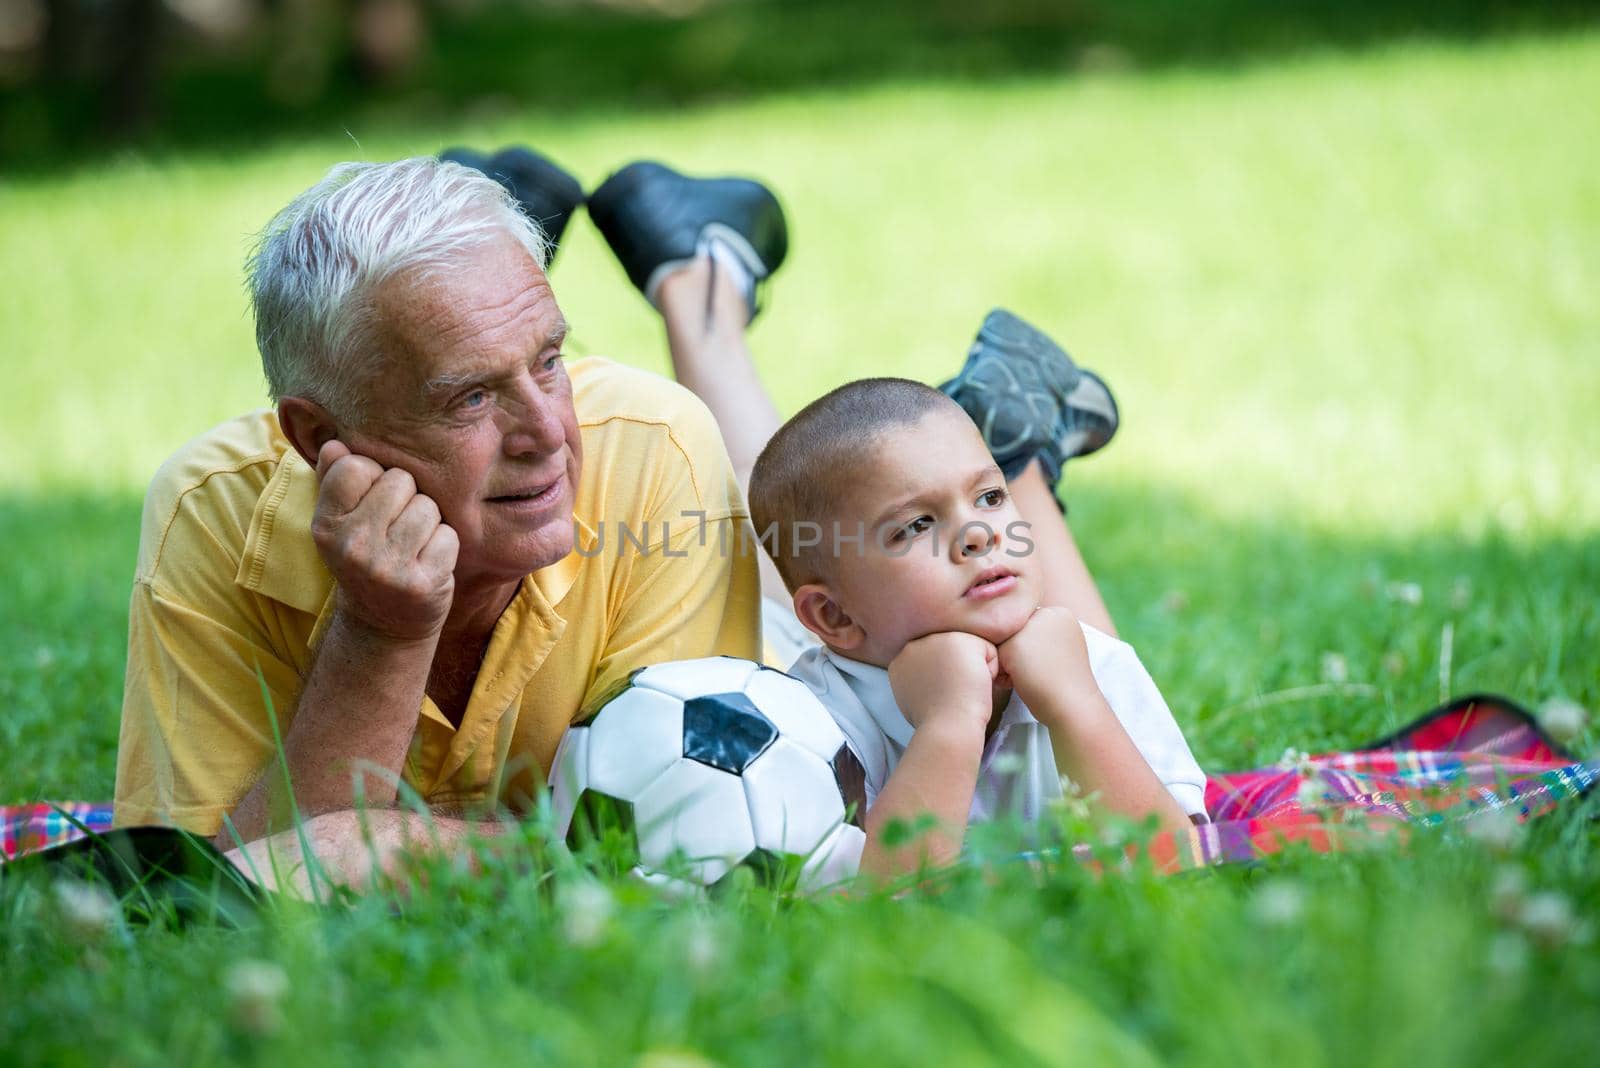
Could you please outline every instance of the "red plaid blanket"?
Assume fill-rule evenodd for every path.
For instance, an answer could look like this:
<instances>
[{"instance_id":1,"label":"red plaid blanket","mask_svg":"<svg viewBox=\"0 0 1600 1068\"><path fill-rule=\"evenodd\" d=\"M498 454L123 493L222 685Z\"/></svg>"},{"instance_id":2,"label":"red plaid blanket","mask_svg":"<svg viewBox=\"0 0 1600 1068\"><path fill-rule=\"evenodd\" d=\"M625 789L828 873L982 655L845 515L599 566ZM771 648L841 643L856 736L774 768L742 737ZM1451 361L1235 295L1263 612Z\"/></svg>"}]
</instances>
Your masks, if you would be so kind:
<instances>
[{"instance_id":1,"label":"red plaid blanket","mask_svg":"<svg viewBox=\"0 0 1600 1068\"><path fill-rule=\"evenodd\" d=\"M1335 851L1364 836L1401 826L1432 825L1502 813L1522 822L1587 793L1600 775L1600 761L1579 761L1546 736L1527 712L1504 699L1479 695L1454 700L1394 734L1357 750L1314 755L1290 753L1278 765L1210 777L1205 798L1213 823L1195 829L1198 858L1169 836L1150 843L1153 857L1173 867L1254 860L1298 842L1320 851ZM0 807L0 837L4 860L110 829L112 809L109 803L64 802Z\"/></svg>"}]
</instances>

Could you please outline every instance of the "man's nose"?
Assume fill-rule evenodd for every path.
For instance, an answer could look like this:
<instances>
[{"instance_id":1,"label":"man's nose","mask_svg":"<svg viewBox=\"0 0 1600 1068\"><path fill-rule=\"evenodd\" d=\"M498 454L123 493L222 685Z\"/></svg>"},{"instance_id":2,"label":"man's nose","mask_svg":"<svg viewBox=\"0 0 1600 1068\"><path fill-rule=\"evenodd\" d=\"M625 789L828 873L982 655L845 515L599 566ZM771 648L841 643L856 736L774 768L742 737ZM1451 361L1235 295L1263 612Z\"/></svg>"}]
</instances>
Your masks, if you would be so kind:
<instances>
[{"instance_id":1,"label":"man's nose","mask_svg":"<svg viewBox=\"0 0 1600 1068\"><path fill-rule=\"evenodd\" d=\"M515 403L507 406L508 423L505 428L504 450L507 454L516 456L549 454L559 449L564 442L566 434L563 408L570 402L564 397L547 393L529 379L520 384Z\"/></svg>"}]
</instances>

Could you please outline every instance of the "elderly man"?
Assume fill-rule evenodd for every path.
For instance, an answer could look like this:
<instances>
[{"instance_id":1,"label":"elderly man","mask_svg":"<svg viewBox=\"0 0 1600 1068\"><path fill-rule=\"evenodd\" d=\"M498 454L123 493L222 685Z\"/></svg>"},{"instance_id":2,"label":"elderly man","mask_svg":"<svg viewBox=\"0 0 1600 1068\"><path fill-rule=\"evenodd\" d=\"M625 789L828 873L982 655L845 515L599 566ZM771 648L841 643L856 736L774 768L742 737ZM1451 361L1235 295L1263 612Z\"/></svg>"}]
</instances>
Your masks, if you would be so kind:
<instances>
[{"instance_id":1,"label":"elderly man","mask_svg":"<svg viewBox=\"0 0 1600 1068\"><path fill-rule=\"evenodd\" d=\"M751 657L759 654L757 568L738 482L708 409L681 385L607 361L563 356L568 327L546 277L546 243L528 208L557 236L576 204L576 183L537 158L517 197L474 168L428 159L340 166L274 218L249 269L258 343L276 409L238 417L188 443L158 471L147 497L130 617L130 646L116 788L118 824L170 823L233 845L285 828L296 810L335 851L354 828L353 808L396 809L385 818L402 826L411 818L395 806L402 782L437 812L526 811L567 725L640 665L719 653ZM733 248L753 307L754 285L783 259L785 234L776 200L755 182L693 180L653 165L632 165L595 193L590 206L631 276L661 310L680 367L729 322L714 270L679 270ZM429 833L466 834L474 825L441 817ZM624 525L643 545L618 537Z\"/></svg>"}]
</instances>

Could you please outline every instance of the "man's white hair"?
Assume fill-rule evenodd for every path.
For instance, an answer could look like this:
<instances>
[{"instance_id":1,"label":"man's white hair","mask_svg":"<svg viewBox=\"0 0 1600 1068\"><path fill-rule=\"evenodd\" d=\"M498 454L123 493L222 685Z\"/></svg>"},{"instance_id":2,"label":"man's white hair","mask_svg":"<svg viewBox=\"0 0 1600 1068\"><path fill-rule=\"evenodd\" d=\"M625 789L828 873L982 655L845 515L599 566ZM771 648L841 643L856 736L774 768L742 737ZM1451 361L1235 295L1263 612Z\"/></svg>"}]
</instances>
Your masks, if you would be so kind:
<instances>
[{"instance_id":1,"label":"man's white hair","mask_svg":"<svg viewBox=\"0 0 1600 1068\"><path fill-rule=\"evenodd\" d=\"M364 419L363 391L377 361L373 296L385 281L402 272L420 271L423 278L465 252L507 233L521 243L543 270L547 262L547 243L541 230L499 183L475 169L423 156L386 163L341 163L277 214L263 232L247 266L259 350L272 399L295 395L316 401L340 419Z\"/></svg>"}]
</instances>

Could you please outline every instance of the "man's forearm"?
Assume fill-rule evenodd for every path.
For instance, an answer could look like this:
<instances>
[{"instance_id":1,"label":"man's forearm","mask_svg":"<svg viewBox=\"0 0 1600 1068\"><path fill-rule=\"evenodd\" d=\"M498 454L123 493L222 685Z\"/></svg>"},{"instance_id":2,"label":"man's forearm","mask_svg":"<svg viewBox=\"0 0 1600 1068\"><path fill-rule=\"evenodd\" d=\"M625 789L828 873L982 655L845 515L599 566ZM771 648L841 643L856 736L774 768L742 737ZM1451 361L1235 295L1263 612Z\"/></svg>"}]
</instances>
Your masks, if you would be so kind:
<instances>
[{"instance_id":1,"label":"man's forearm","mask_svg":"<svg viewBox=\"0 0 1600 1068\"><path fill-rule=\"evenodd\" d=\"M373 636L335 614L320 645L283 740L283 755L293 787L295 807L303 819L360 804L380 808L394 804L396 783L415 730L438 638L400 643ZM246 843L289 825L292 813L281 763L276 754L232 814L234 830ZM226 827L216 839L224 849L237 844Z\"/></svg>"},{"instance_id":2,"label":"man's forearm","mask_svg":"<svg viewBox=\"0 0 1600 1068\"><path fill-rule=\"evenodd\" d=\"M1051 695L1031 708L1038 719L1048 727L1058 772L1089 793L1097 793L1106 809L1131 818L1142 819L1153 812L1158 816L1160 830L1189 831L1190 821L1144 758L1098 689L1088 692Z\"/></svg>"},{"instance_id":3,"label":"man's forearm","mask_svg":"<svg viewBox=\"0 0 1600 1068\"><path fill-rule=\"evenodd\" d=\"M935 724L916 730L905 753L866 816L867 843L862 857L862 872L881 877L891 877L925 865L940 866L951 863L959 857L978 775L984 740L981 732L944 724ZM927 833L896 847L883 842L884 831L895 822L913 825L924 817L932 817L934 825Z\"/></svg>"},{"instance_id":4,"label":"man's forearm","mask_svg":"<svg viewBox=\"0 0 1600 1068\"><path fill-rule=\"evenodd\" d=\"M401 809L332 812L307 820L302 832L287 830L227 851L226 858L243 874L262 888L309 899L327 891L330 884L362 891L370 889L376 879L401 876L405 856L442 854L469 857L472 841L502 836L511 825L492 820L468 820ZM319 875L314 879L303 847L309 846Z\"/></svg>"}]
</instances>

